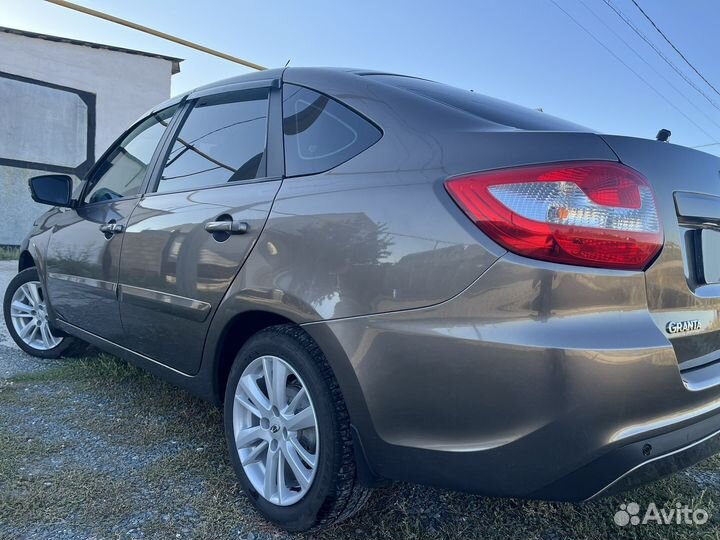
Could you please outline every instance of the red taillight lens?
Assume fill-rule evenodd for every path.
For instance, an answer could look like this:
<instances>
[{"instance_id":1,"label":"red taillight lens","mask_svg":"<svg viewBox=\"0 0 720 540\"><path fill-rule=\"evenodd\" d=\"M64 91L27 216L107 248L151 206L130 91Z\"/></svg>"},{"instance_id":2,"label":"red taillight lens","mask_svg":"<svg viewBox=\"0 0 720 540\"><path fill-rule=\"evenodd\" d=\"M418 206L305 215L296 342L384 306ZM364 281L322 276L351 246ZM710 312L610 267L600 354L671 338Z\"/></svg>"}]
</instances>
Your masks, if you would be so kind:
<instances>
[{"instance_id":1,"label":"red taillight lens","mask_svg":"<svg viewBox=\"0 0 720 540\"><path fill-rule=\"evenodd\" d=\"M648 181L636 171L620 164L611 162L575 162L491 171L452 178L446 182L446 189L463 211L492 239L510 251L531 258L569 264L608 268L644 270L662 248L663 236L652 189Z\"/></svg>"}]
</instances>

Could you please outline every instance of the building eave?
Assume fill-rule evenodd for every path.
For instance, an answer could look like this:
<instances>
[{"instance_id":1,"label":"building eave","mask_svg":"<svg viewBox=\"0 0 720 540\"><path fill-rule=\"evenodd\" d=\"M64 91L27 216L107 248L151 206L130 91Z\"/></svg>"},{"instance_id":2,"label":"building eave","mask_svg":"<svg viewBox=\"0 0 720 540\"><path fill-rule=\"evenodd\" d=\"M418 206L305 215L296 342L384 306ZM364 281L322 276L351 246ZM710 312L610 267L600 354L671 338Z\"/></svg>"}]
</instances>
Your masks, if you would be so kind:
<instances>
[{"instance_id":1,"label":"building eave","mask_svg":"<svg viewBox=\"0 0 720 540\"><path fill-rule=\"evenodd\" d=\"M45 34L24 30L0 26L0 32L26 37L87 47L134 55L161 59L171 62L171 74L173 75L180 72L180 64L184 59L161 54L127 48L104 44Z\"/></svg>"}]
</instances>

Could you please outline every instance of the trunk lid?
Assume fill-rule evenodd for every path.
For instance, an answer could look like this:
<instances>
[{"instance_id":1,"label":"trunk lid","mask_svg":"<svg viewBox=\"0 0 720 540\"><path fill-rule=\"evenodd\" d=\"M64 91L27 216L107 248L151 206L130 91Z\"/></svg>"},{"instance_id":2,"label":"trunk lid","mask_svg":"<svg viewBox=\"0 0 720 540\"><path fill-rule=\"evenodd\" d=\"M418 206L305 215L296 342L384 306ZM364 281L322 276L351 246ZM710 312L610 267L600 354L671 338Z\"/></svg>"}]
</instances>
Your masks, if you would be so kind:
<instances>
[{"instance_id":1,"label":"trunk lid","mask_svg":"<svg viewBox=\"0 0 720 540\"><path fill-rule=\"evenodd\" d=\"M657 141L617 136L603 136L622 162L643 174L651 183L654 189L659 215L664 227L664 246L659 256L646 272L646 282L648 305L655 322L671 342L686 383L692 378L685 375L720 360L720 158L696 150Z\"/></svg>"}]
</instances>

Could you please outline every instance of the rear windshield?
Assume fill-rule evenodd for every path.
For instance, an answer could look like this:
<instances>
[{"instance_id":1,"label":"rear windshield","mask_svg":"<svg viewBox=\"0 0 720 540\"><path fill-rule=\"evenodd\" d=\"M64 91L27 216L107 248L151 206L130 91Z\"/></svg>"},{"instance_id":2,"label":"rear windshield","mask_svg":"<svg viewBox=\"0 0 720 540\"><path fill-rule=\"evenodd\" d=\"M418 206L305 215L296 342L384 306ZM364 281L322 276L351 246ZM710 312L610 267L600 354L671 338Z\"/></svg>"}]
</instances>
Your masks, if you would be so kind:
<instances>
[{"instance_id":1,"label":"rear windshield","mask_svg":"<svg viewBox=\"0 0 720 540\"><path fill-rule=\"evenodd\" d=\"M406 90L424 97L471 114L488 121L522 130L543 131L580 131L585 132L592 131L587 128L544 113L480 94L439 83L427 80L404 76L379 74L368 74L367 76L384 83Z\"/></svg>"}]
</instances>

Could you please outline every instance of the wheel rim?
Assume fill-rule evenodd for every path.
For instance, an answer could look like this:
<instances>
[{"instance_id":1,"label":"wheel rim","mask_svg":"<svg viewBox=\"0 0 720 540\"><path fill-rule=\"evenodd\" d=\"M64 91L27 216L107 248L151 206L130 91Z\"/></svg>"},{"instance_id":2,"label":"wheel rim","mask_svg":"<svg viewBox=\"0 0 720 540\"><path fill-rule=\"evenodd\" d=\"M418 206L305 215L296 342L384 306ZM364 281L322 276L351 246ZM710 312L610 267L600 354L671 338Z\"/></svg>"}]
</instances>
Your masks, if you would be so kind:
<instances>
[{"instance_id":1,"label":"wheel rim","mask_svg":"<svg viewBox=\"0 0 720 540\"><path fill-rule=\"evenodd\" d=\"M243 372L236 388L233 410L233 425L235 444L244 472L256 491L270 502L279 506L292 505L304 497L312 485L317 468L319 453L319 437L317 420L312 400L302 379L288 363L276 356L262 356L252 361Z\"/></svg>"},{"instance_id":2,"label":"wheel rim","mask_svg":"<svg viewBox=\"0 0 720 540\"><path fill-rule=\"evenodd\" d=\"M46 304L40 282L36 281L31 281L23 284L14 292L10 307L10 315L13 326L20 339L28 346L37 350L48 350L58 346L64 338L53 335L49 325Z\"/></svg>"}]
</instances>

